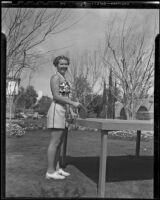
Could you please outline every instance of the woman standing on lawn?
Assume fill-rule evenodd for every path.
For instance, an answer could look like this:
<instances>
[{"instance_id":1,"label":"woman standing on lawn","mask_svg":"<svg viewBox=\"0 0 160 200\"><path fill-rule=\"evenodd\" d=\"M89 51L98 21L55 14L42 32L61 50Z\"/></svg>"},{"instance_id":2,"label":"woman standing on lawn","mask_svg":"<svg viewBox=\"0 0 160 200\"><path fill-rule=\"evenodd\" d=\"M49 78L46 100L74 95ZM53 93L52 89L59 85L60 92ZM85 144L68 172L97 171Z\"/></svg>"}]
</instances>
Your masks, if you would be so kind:
<instances>
[{"instance_id":1,"label":"woman standing on lawn","mask_svg":"<svg viewBox=\"0 0 160 200\"><path fill-rule=\"evenodd\" d=\"M59 161L60 157L60 151L61 145L63 141L64 135L64 130L67 124L67 123L66 119L70 112L71 116L74 118L76 114L73 112L70 106L72 106L76 108L81 107L81 103L72 101L69 98L70 91L70 87L67 81L66 82L65 74L68 68L69 64L69 58L68 58L64 56L59 56L54 59L53 63L57 70L56 74L54 74L51 78L50 83L51 91L53 96L53 100L47 114L47 128L49 129L51 136L50 143L48 149L48 168L46 173L46 177L47 179L51 178L56 179L64 179L65 177L70 175L69 173L64 171L59 165L60 165Z\"/></svg>"}]
</instances>

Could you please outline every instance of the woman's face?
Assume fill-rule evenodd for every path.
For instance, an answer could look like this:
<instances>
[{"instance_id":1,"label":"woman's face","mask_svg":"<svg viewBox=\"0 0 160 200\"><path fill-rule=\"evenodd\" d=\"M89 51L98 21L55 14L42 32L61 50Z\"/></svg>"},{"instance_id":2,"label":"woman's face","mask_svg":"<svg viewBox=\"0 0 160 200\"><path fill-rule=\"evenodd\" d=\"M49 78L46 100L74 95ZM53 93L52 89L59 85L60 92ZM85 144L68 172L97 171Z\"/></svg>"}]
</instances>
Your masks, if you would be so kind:
<instances>
[{"instance_id":1,"label":"woman's face","mask_svg":"<svg viewBox=\"0 0 160 200\"><path fill-rule=\"evenodd\" d=\"M58 72L64 76L68 68L68 64L67 60L63 59L60 59L57 67Z\"/></svg>"}]
</instances>

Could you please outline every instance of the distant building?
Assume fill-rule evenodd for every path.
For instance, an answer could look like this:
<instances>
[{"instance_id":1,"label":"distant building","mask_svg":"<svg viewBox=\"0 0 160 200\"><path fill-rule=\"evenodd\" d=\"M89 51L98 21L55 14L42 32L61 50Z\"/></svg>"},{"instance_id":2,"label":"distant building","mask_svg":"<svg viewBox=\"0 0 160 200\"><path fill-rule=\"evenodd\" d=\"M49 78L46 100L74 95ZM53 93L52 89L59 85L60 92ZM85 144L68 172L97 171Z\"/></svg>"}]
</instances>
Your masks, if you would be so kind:
<instances>
[{"instance_id":1,"label":"distant building","mask_svg":"<svg viewBox=\"0 0 160 200\"><path fill-rule=\"evenodd\" d=\"M151 97L139 100L136 103L138 104L136 112L136 119L141 120L152 120L154 117L154 99L152 95ZM115 118L123 119L127 119L127 117L124 109L123 104L117 101L115 104Z\"/></svg>"}]
</instances>

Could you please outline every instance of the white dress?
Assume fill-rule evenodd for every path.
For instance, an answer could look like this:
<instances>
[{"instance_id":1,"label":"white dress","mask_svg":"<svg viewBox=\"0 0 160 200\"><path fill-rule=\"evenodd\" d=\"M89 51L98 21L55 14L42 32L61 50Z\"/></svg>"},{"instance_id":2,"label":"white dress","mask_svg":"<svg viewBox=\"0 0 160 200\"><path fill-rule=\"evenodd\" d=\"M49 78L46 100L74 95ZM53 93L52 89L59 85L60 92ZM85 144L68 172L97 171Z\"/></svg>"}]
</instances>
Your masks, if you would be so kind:
<instances>
[{"instance_id":1,"label":"white dress","mask_svg":"<svg viewBox=\"0 0 160 200\"><path fill-rule=\"evenodd\" d=\"M68 124L66 120L66 106L58 103L53 99L53 100L48 111L47 116L47 128L52 128L65 129L65 128L67 125ZM70 90L70 86L68 82L65 79L58 71L55 76L60 76L60 81L61 79L59 86L59 95L67 97L69 97Z\"/></svg>"}]
</instances>

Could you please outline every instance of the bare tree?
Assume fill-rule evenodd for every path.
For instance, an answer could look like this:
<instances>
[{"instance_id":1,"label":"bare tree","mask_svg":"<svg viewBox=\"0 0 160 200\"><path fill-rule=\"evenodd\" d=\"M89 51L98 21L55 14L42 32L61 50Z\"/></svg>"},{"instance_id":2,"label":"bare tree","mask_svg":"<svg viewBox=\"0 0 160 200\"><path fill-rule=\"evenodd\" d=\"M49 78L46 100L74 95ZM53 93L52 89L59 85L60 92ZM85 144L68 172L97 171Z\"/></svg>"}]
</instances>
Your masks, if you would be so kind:
<instances>
[{"instance_id":1,"label":"bare tree","mask_svg":"<svg viewBox=\"0 0 160 200\"><path fill-rule=\"evenodd\" d=\"M2 8L2 26L4 30L5 28L5 33L7 37L7 76L11 76L16 78L21 76L22 71L27 68L32 69L37 67L32 63L43 55L40 55L36 48L38 45L45 41L47 36L56 34L66 30L79 21L75 21L71 24L68 22L71 17L71 12L66 9L53 9L53 10L42 8L44 9L20 8Z\"/></svg>"},{"instance_id":2,"label":"bare tree","mask_svg":"<svg viewBox=\"0 0 160 200\"><path fill-rule=\"evenodd\" d=\"M83 52L79 53L78 52L68 56L71 58L71 62L67 76L72 86L72 90L74 95L74 98L79 99L77 100L83 99L83 101L86 106L88 105L86 101L85 102L85 98L88 94L91 95L91 99L94 96L95 99L96 95L93 95L93 90L100 76L101 71L100 66L101 62L100 57L98 54L98 51L94 50L95 51L84 50ZM83 84L83 90L84 91L80 90L79 86L80 88ZM79 82L81 77L81 84L77 83L78 80ZM82 92L77 92L80 91Z\"/></svg>"},{"instance_id":3,"label":"bare tree","mask_svg":"<svg viewBox=\"0 0 160 200\"><path fill-rule=\"evenodd\" d=\"M24 8L2 8L2 28L5 32L7 40L7 68L6 73L7 77L12 77L13 80L20 80L22 74L25 70L36 71L38 66L38 61L43 60L42 56L37 49L38 45L45 41L46 38L50 35L57 34L68 29L79 21L80 19L72 21L72 24L70 21L72 14L69 9L50 9L42 8L44 9ZM6 85L8 88L8 81ZM13 97L14 99L14 94Z\"/></svg>"},{"instance_id":4,"label":"bare tree","mask_svg":"<svg viewBox=\"0 0 160 200\"><path fill-rule=\"evenodd\" d=\"M154 63L153 59L154 51L154 39L148 43L146 34L143 29L140 33L139 27L135 27L133 23L127 23L129 20L129 14L127 13L123 21L120 25L116 25L116 18L113 18L111 22L108 24L106 34L106 41L102 57L105 67L112 69L113 75L121 92L122 99L116 96L117 100L123 104L127 117L134 119L136 112L138 106L140 102L147 94L150 88L153 87ZM114 95L114 91L112 94Z\"/></svg>"}]
</instances>

